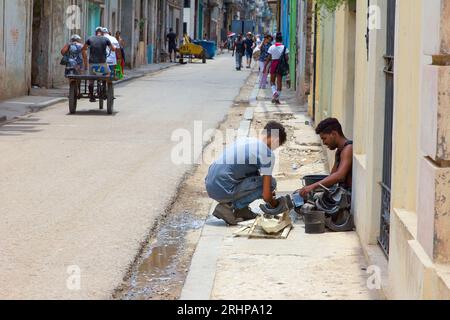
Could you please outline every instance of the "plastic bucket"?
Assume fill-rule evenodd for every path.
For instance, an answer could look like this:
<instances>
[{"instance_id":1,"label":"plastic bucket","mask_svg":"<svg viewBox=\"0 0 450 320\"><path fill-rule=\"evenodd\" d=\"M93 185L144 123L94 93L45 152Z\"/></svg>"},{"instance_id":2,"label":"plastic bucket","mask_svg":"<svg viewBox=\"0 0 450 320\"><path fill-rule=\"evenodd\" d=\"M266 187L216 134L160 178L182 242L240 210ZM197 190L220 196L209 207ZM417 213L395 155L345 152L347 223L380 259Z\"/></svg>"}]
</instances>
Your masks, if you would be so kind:
<instances>
[{"instance_id":1,"label":"plastic bucket","mask_svg":"<svg viewBox=\"0 0 450 320\"><path fill-rule=\"evenodd\" d=\"M321 211L313 211L309 212L305 212L304 216L305 226L305 230L307 234L320 234L325 233L325 212Z\"/></svg>"},{"instance_id":2,"label":"plastic bucket","mask_svg":"<svg viewBox=\"0 0 450 320\"><path fill-rule=\"evenodd\" d=\"M303 180L305 184L305 186L309 186L321 181L328 177L328 175L309 175L304 177L303 177L302 181Z\"/></svg>"},{"instance_id":3,"label":"plastic bucket","mask_svg":"<svg viewBox=\"0 0 450 320\"><path fill-rule=\"evenodd\" d=\"M194 40L193 43L202 46L205 50L207 59L212 59L215 57L217 49L217 46L215 42L202 40Z\"/></svg>"}]
</instances>

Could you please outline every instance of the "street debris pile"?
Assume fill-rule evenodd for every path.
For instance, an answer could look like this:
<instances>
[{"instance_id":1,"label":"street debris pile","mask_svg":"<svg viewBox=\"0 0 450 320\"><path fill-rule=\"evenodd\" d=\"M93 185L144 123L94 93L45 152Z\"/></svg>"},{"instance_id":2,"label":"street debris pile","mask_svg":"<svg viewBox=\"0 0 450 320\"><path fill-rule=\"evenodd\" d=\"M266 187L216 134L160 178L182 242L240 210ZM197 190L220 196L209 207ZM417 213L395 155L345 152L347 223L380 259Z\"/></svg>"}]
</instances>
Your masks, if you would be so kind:
<instances>
[{"instance_id":1,"label":"street debris pile","mask_svg":"<svg viewBox=\"0 0 450 320\"><path fill-rule=\"evenodd\" d=\"M301 207L304 203L302 198L297 195L278 197L278 204L276 208L272 208L269 204L261 204L260 209L262 213L256 219L246 223L244 223L241 229L234 233L235 236L241 236L251 238L284 239L287 239L288 236L293 227L293 223L290 214L294 209L298 214Z\"/></svg>"},{"instance_id":2,"label":"street debris pile","mask_svg":"<svg viewBox=\"0 0 450 320\"><path fill-rule=\"evenodd\" d=\"M289 234L293 227L292 219L290 217L289 212L286 212L281 215L277 217L264 215L259 216L253 220L241 223L242 228L237 231L233 234L236 237L260 238L267 239L288 239Z\"/></svg>"}]
</instances>

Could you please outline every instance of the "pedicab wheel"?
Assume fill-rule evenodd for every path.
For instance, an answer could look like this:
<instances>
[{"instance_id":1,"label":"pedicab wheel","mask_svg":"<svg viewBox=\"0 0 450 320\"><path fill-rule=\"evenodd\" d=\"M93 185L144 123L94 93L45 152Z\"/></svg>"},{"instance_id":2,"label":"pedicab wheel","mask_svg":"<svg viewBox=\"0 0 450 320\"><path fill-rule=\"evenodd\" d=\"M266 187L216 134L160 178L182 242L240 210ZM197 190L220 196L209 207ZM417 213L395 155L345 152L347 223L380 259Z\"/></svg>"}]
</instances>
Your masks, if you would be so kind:
<instances>
[{"instance_id":1,"label":"pedicab wheel","mask_svg":"<svg viewBox=\"0 0 450 320\"><path fill-rule=\"evenodd\" d=\"M102 97L100 97L99 100L99 109L102 110L104 109L104 101Z\"/></svg>"},{"instance_id":2,"label":"pedicab wheel","mask_svg":"<svg viewBox=\"0 0 450 320\"><path fill-rule=\"evenodd\" d=\"M202 58L202 63L205 64L206 64L206 53L203 53Z\"/></svg>"},{"instance_id":3,"label":"pedicab wheel","mask_svg":"<svg viewBox=\"0 0 450 320\"><path fill-rule=\"evenodd\" d=\"M332 216L327 216L325 222L326 227L335 232L346 232L351 231L355 228L353 216L349 210L341 210L336 214Z\"/></svg>"},{"instance_id":4,"label":"pedicab wheel","mask_svg":"<svg viewBox=\"0 0 450 320\"><path fill-rule=\"evenodd\" d=\"M182 55L180 55L179 62L180 64L184 64L184 56Z\"/></svg>"},{"instance_id":5,"label":"pedicab wheel","mask_svg":"<svg viewBox=\"0 0 450 320\"><path fill-rule=\"evenodd\" d=\"M114 111L114 88L113 83L109 82L107 86L107 113L110 115L112 115Z\"/></svg>"},{"instance_id":6,"label":"pedicab wheel","mask_svg":"<svg viewBox=\"0 0 450 320\"><path fill-rule=\"evenodd\" d=\"M69 108L70 114L74 114L76 113L77 105L77 88L78 86L76 81L71 81L70 85L69 98Z\"/></svg>"}]
</instances>

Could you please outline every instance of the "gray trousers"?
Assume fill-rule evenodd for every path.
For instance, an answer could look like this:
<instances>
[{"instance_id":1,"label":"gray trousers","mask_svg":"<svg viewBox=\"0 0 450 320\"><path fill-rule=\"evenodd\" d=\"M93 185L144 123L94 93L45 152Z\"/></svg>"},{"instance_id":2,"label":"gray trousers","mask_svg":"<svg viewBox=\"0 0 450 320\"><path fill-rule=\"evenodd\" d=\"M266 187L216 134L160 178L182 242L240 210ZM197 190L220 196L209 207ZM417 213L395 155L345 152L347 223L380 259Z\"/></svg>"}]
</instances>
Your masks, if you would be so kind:
<instances>
[{"instance_id":1,"label":"gray trousers","mask_svg":"<svg viewBox=\"0 0 450 320\"><path fill-rule=\"evenodd\" d=\"M242 53L236 52L235 51L236 67L237 68L241 69L242 67L242 61L243 57Z\"/></svg>"},{"instance_id":2,"label":"gray trousers","mask_svg":"<svg viewBox=\"0 0 450 320\"><path fill-rule=\"evenodd\" d=\"M236 188L235 192L233 196L233 205L235 209L243 209L249 206L253 202L263 198L263 176L256 176L247 178L240 183ZM277 186L277 182L275 178L272 178L271 192L275 192Z\"/></svg>"}]
</instances>

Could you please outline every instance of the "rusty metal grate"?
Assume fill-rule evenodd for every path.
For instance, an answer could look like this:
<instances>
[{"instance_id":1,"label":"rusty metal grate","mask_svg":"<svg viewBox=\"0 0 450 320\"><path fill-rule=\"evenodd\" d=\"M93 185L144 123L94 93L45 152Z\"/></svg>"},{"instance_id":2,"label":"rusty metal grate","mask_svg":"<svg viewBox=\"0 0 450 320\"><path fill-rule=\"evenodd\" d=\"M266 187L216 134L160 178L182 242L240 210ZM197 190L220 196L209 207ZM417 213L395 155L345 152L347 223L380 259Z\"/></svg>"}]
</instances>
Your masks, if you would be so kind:
<instances>
[{"instance_id":1,"label":"rusty metal grate","mask_svg":"<svg viewBox=\"0 0 450 320\"><path fill-rule=\"evenodd\" d=\"M385 185L386 184L381 183L382 191L382 201L381 216L380 235L378 241L380 245L387 257L389 257L389 253L390 223L390 210L391 196L391 192L390 188Z\"/></svg>"},{"instance_id":2,"label":"rusty metal grate","mask_svg":"<svg viewBox=\"0 0 450 320\"><path fill-rule=\"evenodd\" d=\"M390 233L391 200L392 164L393 130L394 104L394 85L395 59L394 55L395 51L395 20L396 0L388 0L387 7L387 37L386 54L384 55L385 63L384 74L385 72L385 110L383 160L381 191L380 235L378 241L386 256L389 257L390 245L389 241Z\"/></svg>"}]
</instances>

